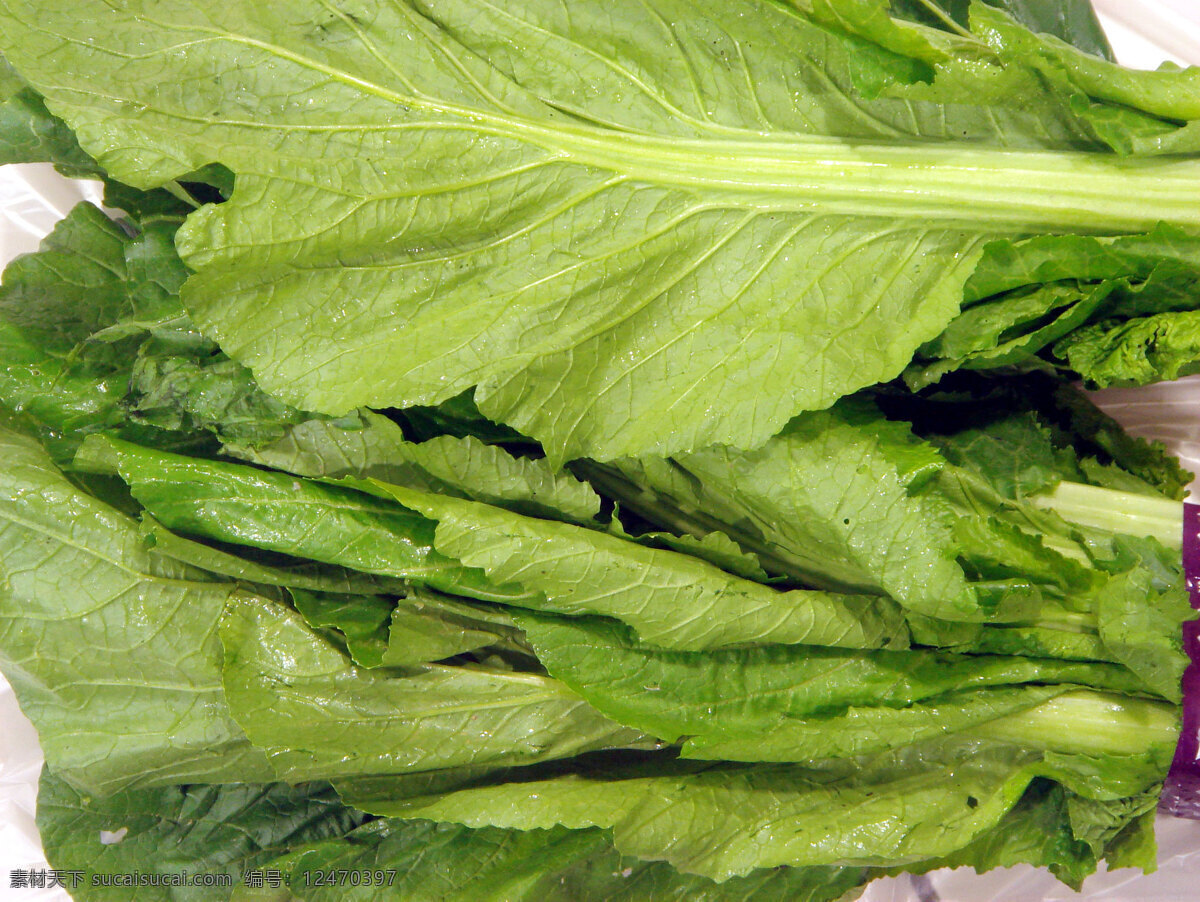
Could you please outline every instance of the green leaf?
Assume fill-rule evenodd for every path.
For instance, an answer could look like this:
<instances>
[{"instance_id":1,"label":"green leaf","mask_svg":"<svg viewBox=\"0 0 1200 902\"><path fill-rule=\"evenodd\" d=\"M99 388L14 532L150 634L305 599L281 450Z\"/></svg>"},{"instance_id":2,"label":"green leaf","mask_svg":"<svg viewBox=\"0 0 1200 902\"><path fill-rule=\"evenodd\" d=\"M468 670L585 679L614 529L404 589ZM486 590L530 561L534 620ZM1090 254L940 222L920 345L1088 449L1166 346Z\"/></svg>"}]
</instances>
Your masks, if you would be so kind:
<instances>
[{"instance_id":1,"label":"green leaf","mask_svg":"<svg viewBox=\"0 0 1200 902\"><path fill-rule=\"evenodd\" d=\"M567 615L603 615L629 624L646 643L670 648L695 650L742 644L799 643L857 648L904 646L908 637L899 609L887 599L799 590L784 592L731 575L706 562L690 556L647 547L610 535L570 524L538 520L479 503L424 493L372 481L376 489L438 522L433 542L438 551L484 571L496 583L523 587L529 594L508 604Z\"/></svg>"},{"instance_id":2,"label":"green leaf","mask_svg":"<svg viewBox=\"0 0 1200 902\"><path fill-rule=\"evenodd\" d=\"M522 634L510 616L501 610L487 609L426 591L415 592L400 600L392 612L388 634L388 646L381 663L389 666L406 666L439 660L493 646L530 654Z\"/></svg>"},{"instance_id":3,"label":"green leaf","mask_svg":"<svg viewBox=\"0 0 1200 902\"><path fill-rule=\"evenodd\" d=\"M416 489L480 501L531 515L593 525L600 509L600 499L589 487L568 474L556 472L543 460L513 457L500 448L485 444L475 437L439 436L417 444L406 441L400 427L382 415L361 411L356 422L312 420L293 427L284 438L269 446L255 449L235 447L226 449L248 461L305 476L335 479L348 476L371 478Z\"/></svg>"},{"instance_id":4,"label":"green leaf","mask_svg":"<svg viewBox=\"0 0 1200 902\"><path fill-rule=\"evenodd\" d=\"M165 559L147 556L135 522L72 486L34 442L0 428L0 660L25 714L34 722L49 766L63 778L94 795L105 795L127 788L186 782L261 781L271 778L266 762L230 716L220 682L221 652L216 630L223 606L236 592L233 584L208 582L203 573Z\"/></svg>"},{"instance_id":5,"label":"green leaf","mask_svg":"<svg viewBox=\"0 0 1200 902\"><path fill-rule=\"evenodd\" d=\"M1019 500L1054 488L1063 476L1063 461L1054 444L1049 430L1031 410L1000 418L972 427L933 437L933 442L950 463L973 470L986 478L995 489L1007 498Z\"/></svg>"},{"instance_id":6,"label":"green leaf","mask_svg":"<svg viewBox=\"0 0 1200 902\"><path fill-rule=\"evenodd\" d=\"M372 595L378 593L401 595L411 590L410 584L403 579L374 576L342 568L303 561L292 564L268 564L174 534L142 510L140 531L144 547L153 556L160 555L207 571L213 574L256 585L355 595Z\"/></svg>"},{"instance_id":7,"label":"green leaf","mask_svg":"<svg viewBox=\"0 0 1200 902\"><path fill-rule=\"evenodd\" d=\"M1146 793L1123 800L1118 804L1101 802L1078 796L1068 797L1068 811L1073 835L1087 843L1098 857L1120 834L1143 816L1156 810L1161 788L1155 787Z\"/></svg>"},{"instance_id":8,"label":"green leaf","mask_svg":"<svg viewBox=\"0 0 1200 902\"><path fill-rule=\"evenodd\" d=\"M744 452L720 446L663 461L651 457L616 465L630 485L624 487L592 469L599 486L652 522L693 532L723 531L747 551L756 553L768 572L824 588L890 596L906 608L930 616L961 620L980 618L978 599L956 560L958 554L947 509L938 498L912 494L914 487L942 464L935 451L916 442L904 424L888 422L876 412L841 403L830 411L801 415L760 448Z\"/></svg>"},{"instance_id":9,"label":"green leaf","mask_svg":"<svg viewBox=\"0 0 1200 902\"><path fill-rule=\"evenodd\" d=\"M144 220L134 236L90 204L79 204L59 223L35 253L19 257L6 268L0 293L0 404L20 413L61 463L70 459L85 434L107 431L154 445L202 447L209 432L221 437L272 441L282 434L287 424L308 418L259 391L245 368L232 362L194 329L177 296L187 273L173 245L177 219Z\"/></svg>"},{"instance_id":10,"label":"green leaf","mask_svg":"<svg viewBox=\"0 0 1200 902\"><path fill-rule=\"evenodd\" d=\"M467 390L435 406L414 406L393 413L404 425L406 435L411 435L414 441L421 442L444 435L449 435L461 438L473 437L487 444L494 444L506 447L518 447L525 452L540 452L540 447L536 442L505 426L488 419L480 412L474 400L474 390Z\"/></svg>"},{"instance_id":11,"label":"green leaf","mask_svg":"<svg viewBox=\"0 0 1200 902\"><path fill-rule=\"evenodd\" d=\"M73 365L69 355L79 342L128 311L126 250L130 239L91 204L79 204L63 219L43 242L38 253L20 256L6 267L0 289L0 405L21 414L47 444L58 461L68 460L85 433L118 426L124 418L119 407L125 391L119 370L107 356Z\"/></svg>"},{"instance_id":12,"label":"green leaf","mask_svg":"<svg viewBox=\"0 0 1200 902\"><path fill-rule=\"evenodd\" d=\"M1110 238L1101 238L1081 235L1045 236L1016 241L1000 240L988 245L965 288L964 300L972 303L1019 288L1067 280L1096 282L1126 278L1136 282L1144 281L1161 269L1193 271L1200 266L1200 242L1195 235L1183 230L1160 225L1148 233Z\"/></svg>"},{"instance_id":13,"label":"green leaf","mask_svg":"<svg viewBox=\"0 0 1200 902\"><path fill-rule=\"evenodd\" d=\"M345 644L347 652L356 664L365 667L375 667L380 665L388 648L388 626L395 603L388 599L378 596L348 595L335 595L292 589L289 593L296 609L313 630L334 629Z\"/></svg>"},{"instance_id":14,"label":"green leaf","mask_svg":"<svg viewBox=\"0 0 1200 902\"><path fill-rule=\"evenodd\" d=\"M1159 489L1165 496L1177 500L1182 500L1193 475L1182 467L1177 457L1169 452L1162 443L1130 435L1117 422L1095 405L1084 393L1069 385L1058 386L1054 394L1055 412L1066 423L1073 434L1117 465Z\"/></svg>"},{"instance_id":15,"label":"green leaf","mask_svg":"<svg viewBox=\"0 0 1200 902\"><path fill-rule=\"evenodd\" d=\"M76 177L94 177L100 172L95 162L80 147L69 127L47 110L43 99L26 85L4 60L0 57L0 70L4 77L3 88L0 92L0 164L46 162L55 163L61 173Z\"/></svg>"},{"instance_id":16,"label":"green leaf","mask_svg":"<svg viewBox=\"0 0 1200 902\"><path fill-rule=\"evenodd\" d=\"M128 406L130 416L140 423L171 431L210 430L225 442L261 443L274 441L293 424L306 421L310 415L292 408L259 390L248 369L218 353L186 355L143 353L134 361L130 378Z\"/></svg>"},{"instance_id":17,"label":"green leaf","mask_svg":"<svg viewBox=\"0 0 1200 902\"><path fill-rule=\"evenodd\" d=\"M548 672L571 687L596 708L613 719L673 742L685 736L761 737L768 743L774 729L787 733L789 720L844 712L847 708L876 706L901 708L951 692L1036 682L1078 684L1129 692L1139 692L1143 684L1116 665L954 654L925 649L857 651L799 646L778 646L698 652L669 651L638 646L621 627L600 621L566 620L521 613L516 619ZM806 759L825 757L815 750L796 745L794 753Z\"/></svg>"},{"instance_id":18,"label":"green leaf","mask_svg":"<svg viewBox=\"0 0 1200 902\"><path fill-rule=\"evenodd\" d=\"M451 821L468 825L542 830L557 825L611 828L617 849L640 858L666 860L679 870L721 880L765 867L846 864L897 866L953 853L994 827L1011 810L1036 776L1049 770L1039 754L1002 745L962 742L928 746L908 756L884 756L841 773L784 766L682 766L649 774L576 773L545 780L476 788L400 803L390 815Z\"/></svg>"},{"instance_id":19,"label":"green leaf","mask_svg":"<svg viewBox=\"0 0 1200 902\"><path fill-rule=\"evenodd\" d=\"M643 861L619 854L604 831L470 829L457 825L417 821L375 821L337 841L319 844L281 862L289 868L292 887L306 886L305 899L311 902L378 902L399 898L416 902L577 902L584 899L599 902L653 902L676 899L698 902L831 902L845 897L871 877L868 869L857 867L779 868L717 883L706 878L681 874L665 863ZM316 887L321 875L340 869L376 872L396 872L391 882L381 887ZM236 902L249 902L249 897L235 896Z\"/></svg>"},{"instance_id":20,"label":"green leaf","mask_svg":"<svg viewBox=\"0 0 1200 902\"><path fill-rule=\"evenodd\" d=\"M1119 324L1099 323L1064 338L1055 345L1054 353L1065 360L1089 385L1102 388L1117 385L1143 385L1158 381L1171 380L1200 371L1200 310L1135 318Z\"/></svg>"},{"instance_id":21,"label":"green leaf","mask_svg":"<svg viewBox=\"0 0 1200 902\"><path fill-rule=\"evenodd\" d=\"M236 784L217 786L170 786L157 789L127 790L101 801L79 792L49 771L43 770L38 794L37 823L47 858L53 868L83 873L79 886L71 889L71 878L65 880L73 898L82 902L127 902L135 893L129 886L103 884L103 878L140 874L176 877L181 874L227 875L236 883L246 871L262 867L291 846L306 846L340 837L364 822L364 816L344 806L328 785ZM138 886L136 899L154 902L204 902L231 898L233 881L229 888L192 886Z\"/></svg>"},{"instance_id":22,"label":"green leaf","mask_svg":"<svg viewBox=\"0 0 1200 902\"><path fill-rule=\"evenodd\" d=\"M1105 645L1115 656L1157 693L1170 700L1180 702L1182 698L1181 681L1189 660L1182 643L1182 624L1197 616L1190 606L1186 589L1177 580L1164 591L1156 590L1146 570L1135 570L1115 577L1108 582L1098 602L1098 620L1100 636Z\"/></svg>"},{"instance_id":23,"label":"green leaf","mask_svg":"<svg viewBox=\"0 0 1200 902\"><path fill-rule=\"evenodd\" d=\"M1089 0L983 0L990 5L1006 11L1016 20L1032 31L1054 35L1088 53L1111 60L1114 56L1104 31ZM937 27L968 25L968 16L972 0L891 0L892 12Z\"/></svg>"},{"instance_id":24,"label":"green leaf","mask_svg":"<svg viewBox=\"0 0 1200 902\"><path fill-rule=\"evenodd\" d=\"M1002 241L990 243L964 291L969 305L935 341L927 343L904 376L911 387L920 388L959 368L987 370L1005 366L1046 367L1059 362L1044 349L1055 343L1067 348L1123 322L1138 322L1138 317L1195 311L1194 285L1200 274L1200 241L1180 230L1162 226L1146 234L1109 239L1080 236L1039 237L1020 242ZM1147 382L1156 377L1146 373L1140 379Z\"/></svg>"},{"instance_id":25,"label":"green leaf","mask_svg":"<svg viewBox=\"0 0 1200 902\"><path fill-rule=\"evenodd\" d=\"M711 532L700 538L687 534L677 536L667 532L656 532L637 536L635 540L649 544L663 547L707 561L728 572L749 580L768 582L772 579L763 568L756 556L745 552L726 534L719 532Z\"/></svg>"},{"instance_id":26,"label":"green leaf","mask_svg":"<svg viewBox=\"0 0 1200 902\"><path fill-rule=\"evenodd\" d=\"M983 37L995 51L1020 56L1051 78L1067 78L1082 92L1095 101L1106 101L1167 119L1186 121L1200 115L1200 102L1196 97L1196 90L1200 85L1200 69L1164 68L1152 73L1126 68L1088 54L1052 36L1038 36L1019 26L1009 15L977 4L972 11L972 29Z\"/></svg>"},{"instance_id":27,"label":"green leaf","mask_svg":"<svg viewBox=\"0 0 1200 902\"><path fill-rule=\"evenodd\" d=\"M995 828L982 834L966 846L950 855L905 868L909 873L923 873L943 867L971 867L981 874L994 868L1029 864L1050 868L1057 878L1078 891L1085 878L1096 871L1097 857L1089 846L1074 837L1067 808L1069 793L1057 784L1035 780L1019 802Z\"/></svg>"},{"instance_id":28,"label":"green leaf","mask_svg":"<svg viewBox=\"0 0 1200 902\"><path fill-rule=\"evenodd\" d=\"M488 764L521 764L570 756L599 748L645 746L645 737L605 719L560 682L539 675L430 664L402 671L359 669L335 647L308 628L300 616L284 606L261 599L234 598L221 620L221 640L225 648L224 687L233 713L254 744L265 751L279 779L296 781Z\"/></svg>"},{"instance_id":29,"label":"green leaf","mask_svg":"<svg viewBox=\"0 0 1200 902\"><path fill-rule=\"evenodd\" d=\"M109 172L139 187L158 185L217 161L237 176L231 200L192 213L179 241L194 275L184 294L196 321L271 392L294 406L340 416L355 408L435 404L473 387L483 412L543 442L551 460L672 452L719 442L755 447L800 410L824 408L841 395L897 375L918 347L950 322L985 241L1042 232L1145 230L1161 220L1192 228L1200 219L1185 196L1195 161L1121 163L1107 149L1178 150L1192 140L1186 73L1120 73L1086 65L1000 16L983 36L1016 48L1001 64L982 40L894 25L862 36L815 24L809 12L766 0L604 4L603 15L573 16L553 2L415 3L335 9L307 0L283 17L243 3L180 2L166 19L136 7L114 9L102 0L8 0L2 49ZM934 83L901 81L872 101L857 95L865 54L937 60ZM169 52L171 79L161 78L161 54ZM1106 92L1097 72L1120 84Z\"/></svg>"},{"instance_id":30,"label":"green leaf","mask_svg":"<svg viewBox=\"0 0 1200 902\"><path fill-rule=\"evenodd\" d=\"M492 585L482 574L433 549L433 523L378 496L242 465L202 460L159 452L99 435L87 439L76 458L75 466L85 471L119 475L129 484L134 497L168 528L217 540L261 548L381 576L413 580L476 598L512 600L515 592L502 585Z\"/></svg>"},{"instance_id":31,"label":"green leaf","mask_svg":"<svg viewBox=\"0 0 1200 902\"><path fill-rule=\"evenodd\" d=\"M394 600L374 596L329 594L292 590L290 594L297 609L312 627L334 629L339 633L355 663L364 667L408 667L442 660L494 645L529 653L520 639L521 634L510 617L501 611L480 608L430 591L413 588L404 597Z\"/></svg>"},{"instance_id":32,"label":"green leaf","mask_svg":"<svg viewBox=\"0 0 1200 902\"><path fill-rule=\"evenodd\" d=\"M803 762L813 759L857 756L880 752L953 734L979 735L975 730L988 722L1025 710L1071 690L1068 685L986 689L947 693L927 702L919 701L905 707L871 706L852 706L842 713L780 721L767 732L745 736L712 734L689 737L681 756L691 759L757 762Z\"/></svg>"}]
</instances>

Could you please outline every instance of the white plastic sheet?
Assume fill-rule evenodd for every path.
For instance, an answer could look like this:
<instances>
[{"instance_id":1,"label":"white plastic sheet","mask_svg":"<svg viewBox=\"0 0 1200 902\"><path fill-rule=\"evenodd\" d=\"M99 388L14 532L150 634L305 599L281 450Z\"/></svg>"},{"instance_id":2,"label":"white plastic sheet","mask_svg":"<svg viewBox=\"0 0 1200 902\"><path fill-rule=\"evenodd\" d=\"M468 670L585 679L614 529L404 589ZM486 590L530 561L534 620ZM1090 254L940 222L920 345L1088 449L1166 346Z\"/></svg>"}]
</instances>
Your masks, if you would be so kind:
<instances>
[{"instance_id":1,"label":"white plastic sheet","mask_svg":"<svg viewBox=\"0 0 1200 902\"><path fill-rule=\"evenodd\" d=\"M1043 870L1022 866L978 875L972 869L943 870L919 877L906 876L878 881L868 887L862 902L1078 902L1082 899L1110 902L1196 902L1200 895L1200 822L1159 816L1159 870L1148 876L1136 871L1101 872L1088 879L1081 895L1069 890ZM63 889L9 888L11 871L48 868L35 825L36 787L43 759L34 728L21 713L11 688L0 676L0 900L16 902L71 902ZM1118 55L1127 65L1153 69L1164 61L1200 64L1200 0L1093 0ZM63 179L47 165L0 166L0 266L20 254L34 250L43 236L80 200L100 203L99 185ZM1200 375L1191 378L1135 390L1122 389L1096 393L1098 402L1135 434L1163 441L1194 471L1200 472ZM1192 496L1200 498L1200 483L1195 485Z\"/></svg>"}]
</instances>

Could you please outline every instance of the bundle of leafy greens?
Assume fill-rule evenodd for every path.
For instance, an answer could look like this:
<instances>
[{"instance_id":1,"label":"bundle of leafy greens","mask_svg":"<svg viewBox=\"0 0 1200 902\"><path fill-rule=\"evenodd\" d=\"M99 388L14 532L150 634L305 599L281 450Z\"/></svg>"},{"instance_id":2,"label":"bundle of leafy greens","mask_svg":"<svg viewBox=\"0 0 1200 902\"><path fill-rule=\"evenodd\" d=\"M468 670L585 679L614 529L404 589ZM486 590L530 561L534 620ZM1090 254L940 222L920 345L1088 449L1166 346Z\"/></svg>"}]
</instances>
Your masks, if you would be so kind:
<instances>
[{"instance_id":1,"label":"bundle of leafy greens","mask_svg":"<svg viewBox=\"0 0 1200 902\"><path fill-rule=\"evenodd\" d=\"M0 663L46 752L37 818L51 865L87 873L229 874L229 888L149 887L144 899L843 899L879 876L951 866L1044 865L1074 887L1099 865L1154 867L1153 814L1179 735L1187 598L1178 554L1185 472L1160 447L1129 437L1063 377L1136 384L1190 370L1196 233L1195 72L1132 73L1112 65L1087 3L824 0L705 2L221 4L0 1L0 161L54 161L65 174L101 178L117 218L81 204L0 283ZM79 899L128 899L128 887L91 878L74 890Z\"/></svg>"}]
</instances>

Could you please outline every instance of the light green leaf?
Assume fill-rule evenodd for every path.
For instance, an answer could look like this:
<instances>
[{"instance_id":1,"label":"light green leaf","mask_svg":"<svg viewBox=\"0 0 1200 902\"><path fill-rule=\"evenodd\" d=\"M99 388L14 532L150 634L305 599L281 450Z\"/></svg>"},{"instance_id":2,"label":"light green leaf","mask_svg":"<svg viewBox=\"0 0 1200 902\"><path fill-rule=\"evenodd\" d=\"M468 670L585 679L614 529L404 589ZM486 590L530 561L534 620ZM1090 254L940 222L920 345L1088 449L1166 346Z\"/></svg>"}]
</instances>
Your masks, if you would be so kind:
<instances>
[{"instance_id":1,"label":"light green leaf","mask_svg":"<svg viewBox=\"0 0 1200 902\"><path fill-rule=\"evenodd\" d=\"M224 687L234 715L254 744L264 749L279 779L295 781L489 764L520 764L571 756L598 748L646 746L646 737L606 719L560 682L534 674L428 664L402 673L359 669L335 647L307 627L300 615L283 606L262 599L234 598L221 620L221 640L225 648Z\"/></svg>"},{"instance_id":2,"label":"light green leaf","mask_svg":"<svg viewBox=\"0 0 1200 902\"><path fill-rule=\"evenodd\" d=\"M1182 623L1196 618L1183 585L1173 584L1163 592L1154 587L1146 570L1133 570L1110 579L1098 601L1098 621L1100 637L1111 653L1156 692L1169 700L1180 702L1182 697L1181 681L1189 659L1183 648Z\"/></svg>"},{"instance_id":3,"label":"light green leaf","mask_svg":"<svg viewBox=\"0 0 1200 902\"><path fill-rule=\"evenodd\" d=\"M270 565L180 536L168 530L143 511L141 515L140 532L144 547L153 556L163 556L224 577L252 584L355 595L391 594L400 595L410 590L412 586L405 580L366 574L343 568L303 561L294 564Z\"/></svg>"},{"instance_id":4,"label":"light green leaf","mask_svg":"<svg viewBox=\"0 0 1200 902\"><path fill-rule=\"evenodd\" d=\"M226 449L251 462L309 477L337 478L346 477L371 478L424 491L453 495L500 506L525 514L593 525L600 508L600 498L585 484L566 473L555 472L544 460L513 457L500 448L485 444L474 437L439 436L420 443L407 442L400 427L382 415L363 410L355 422L312 420L292 427L284 438L269 446L257 448L231 447Z\"/></svg>"},{"instance_id":5,"label":"light green leaf","mask_svg":"<svg viewBox=\"0 0 1200 902\"><path fill-rule=\"evenodd\" d=\"M1073 690L1070 684L1047 686L1027 686L947 693L927 702L917 702L907 707L852 707L840 714L782 721L767 734L742 737L714 735L689 738L681 754L685 758L709 760L780 762L802 762L818 758L852 757L880 752L956 734L978 737L987 736L990 723L999 721L1001 729L1006 729L1007 720ZM1066 737L1060 750L1079 752ZM1088 745L1085 752L1096 751Z\"/></svg>"},{"instance_id":6,"label":"light green leaf","mask_svg":"<svg viewBox=\"0 0 1200 902\"><path fill-rule=\"evenodd\" d=\"M613 481L606 470L588 469L599 486L652 522L694 532L722 531L760 558L768 572L820 587L890 596L906 608L931 616L959 620L980 619L979 603L956 559L958 553L947 508L939 500L911 492L931 460L933 473L942 463L933 449L918 444L902 423L891 423L874 411L843 403L828 411L801 415L760 448L745 452L723 446L676 456L667 462L653 457L616 464L628 484Z\"/></svg>"},{"instance_id":7,"label":"light green leaf","mask_svg":"<svg viewBox=\"0 0 1200 902\"><path fill-rule=\"evenodd\" d=\"M336 841L318 844L280 862L290 874L292 886L309 886L331 870L396 872L392 883L382 886L314 887L305 891L306 902L386 902L399 898L413 902L662 902L685 899L689 902L832 902L844 898L872 876L870 870L858 867L780 868L719 882L680 873L663 862L647 862L619 854L604 831L468 829L458 825L415 821L376 821ZM251 896L235 896L236 902L250 902Z\"/></svg>"},{"instance_id":8,"label":"light green leaf","mask_svg":"<svg viewBox=\"0 0 1200 902\"><path fill-rule=\"evenodd\" d=\"M692 653L639 647L621 627L600 621L570 620L522 614L516 617L547 671L570 686L598 710L620 722L673 742L684 736L767 737L777 729L788 735L789 720L843 712L849 707L903 707L952 692L1036 682L1080 684L1136 693L1143 684L1119 666L1012 657L952 654L927 649L855 651L789 645ZM798 746L795 752L806 759L828 757Z\"/></svg>"},{"instance_id":9,"label":"light green leaf","mask_svg":"<svg viewBox=\"0 0 1200 902\"><path fill-rule=\"evenodd\" d=\"M532 594L507 603L529 608L570 615L593 614L619 619L635 629L644 642L665 647L695 650L742 644L798 643L859 648L906 646L907 634L899 609L887 599L799 590L784 592L731 575L692 556L651 548L579 526L524 517L499 508L440 495L430 495L373 481L374 487L437 522L434 543L438 551L484 571L494 582L522 587Z\"/></svg>"},{"instance_id":10,"label":"light green leaf","mask_svg":"<svg viewBox=\"0 0 1200 902\"><path fill-rule=\"evenodd\" d=\"M1121 323L1099 323L1069 335L1054 346L1054 354L1061 358L1091 386L1103 388L1115 385L1141 385L1174 379L1200 371L1200 310L1135 318Z\"/></svg>"},{"instance_id":11,"label":"light green leaf","mask_svg":"<svg viewBox=\"0 0 1200 902\"><path fill-rule=\"evenodd\" d=\"M510 600L515 592L488 582L481 573L435 551L432 522L379 497L336 486L246 466L164 453L97 435L83 443L74 465L85 471L119 475L129 484L134 497L168 528L226 542L248 545L381 576L412 580L474 597Z\"/></svg>"},{"instance_id":12,"label":"light green leaf","mask_svg":"<svg viewBox=\"0 0 1200 902\"><path fill-rule=\"evenodd\" d=\"M53 465L35 442L0 428L0 661L25 713L35 724L48 763L61 777L92 794L105 795L127 788L182 783L270 780L270 770L230 715L220 683L221 653L216 631L223 606L236 592L233 584L207 582L204 573L166 559L148 557L142 546L136 522L76 489Z\"/></svg>"},{"instance_id":13,"label":"light green leaf","mask_svg":"<svg viewBox=\"0 0 1200 902\"><path fill-rule=\"evenodd\" d=\"M388 648L388 625L395 603L389 599L378 596L331 594L293 589L289 591L293 605L315 631L335 630L346 651L356 664L365 667L379 667Z\"/></svg>"},{"instance_id":14,"label":"light green leaf","mask_svg":"<svg viewBox=\"0 0 1200 902\"><path fill-rule=\"evenodd\" d=\"M439 660L490 646L516 650L524 654L530 654L520 631L510 616L503 611L472 605L428 591L415 591L400 599L391 614L387 648L381 663L387 666L406 666Z\"/></svg>"},{"instance_id":15,"label":"light green leaf","mask_svg":"<svg viewBox=\"0 0 1200 902\"><path fill-rule=\"evenodd\" d=\"M1123 129L1151 130L1159 144L1179 130L1176 79L1143 72L1114 101L1139 103L1169 118L1107 105L1078 114L1069 101L1092 86L1087 66L1043 79L1041 42L999 64L984 43L934 32L884 51L876 42L815 25L801 10L768 0L589 4L580 16L549 0L373 4L332 9L317 0L275 11L244 3L111 6L103 0L5 0L2 50L111 173L138 186L153 186L216 161L237 175L231 200L191 215L179 243L193 270L185 298L198 323L272 393L300 408L341 416L358 406L395 407L436 403L474 386L482 411L542 441L552 460L670 452L717 443L757 446L799 410L824 408L841 395L894 376L957 312L962 288L987 240L1047 231L1123 232L1151 228L1158 219L1195 227L1200 217L1187 198L1195 161L1122 163L1106 147L1129 144ZM864 56L914 52L934 37L940 69L933 84L895 85L895 96L857 97ZM1117 116L1100 140L1095 122Z\"/></svg>"},{"instance_id":16,"label":"light green leaf","mask_svg":"<svg viewBox=\"0 0 1200 902\"><path fill-rule=\"evenodd\" d=\"M681 871L720 880L765 867L846 864L896 866L953 853L996 825L1016 803L1034 776L1044 770L1038 754L1000 745L978 744L926 748L926 753L906 759L883 758L840 777L790 766L728 766L662 768L652 775L571 774L552 779L471 789L399 804L391 814L473 825L542 830L557 825L611 827L616 847L627 855L668 862Z\"/></svg>"}]
</instances>

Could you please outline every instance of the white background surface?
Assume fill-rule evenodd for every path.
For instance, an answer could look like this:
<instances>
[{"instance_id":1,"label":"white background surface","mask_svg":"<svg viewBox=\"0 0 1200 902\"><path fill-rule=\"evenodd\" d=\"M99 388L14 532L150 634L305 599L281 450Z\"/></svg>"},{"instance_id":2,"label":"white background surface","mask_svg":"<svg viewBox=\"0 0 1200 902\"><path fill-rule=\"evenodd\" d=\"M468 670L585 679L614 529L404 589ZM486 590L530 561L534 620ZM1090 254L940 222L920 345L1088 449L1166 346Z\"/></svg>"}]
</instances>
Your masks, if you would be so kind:
<instances>
[{"instance_id":1,"label":"white background surface","mask_svg":"<svg viewBox=\"0 0 1200 902\"><path fill-rule=\"evenodd\" d=\"M1195 902L1200 899L1200 821L1159 818L1160 870L1147 877L1136 871L1102 872L1087 881L1082 895L1075 894L1044 872L1027 866L976 875L971 869L936 872L924 878L894 878L873 883L863 897L864 902L1074 902L1082 899L1115 902ZM9 872L14 868L46 868L34 820L37 777L42 763L35 730L20 712L10 688L0 676L0 900L16 902L70 902L63 890L9 889ZM1118 56L1126 65L1153 69L1164 61L1200 64L1200 0L1093 0ZM0 166L0 265L21 253L35 250L41 237L82 198L98 202L96 186L61 179L47 166ZM1167 442L1193 470L1200 472L1200 376L1137 390L1112 390L1098 394L1098 400L1134 433Z\"/></svg>"}]
</instances>

